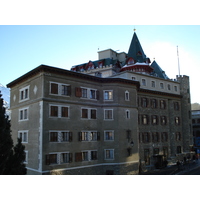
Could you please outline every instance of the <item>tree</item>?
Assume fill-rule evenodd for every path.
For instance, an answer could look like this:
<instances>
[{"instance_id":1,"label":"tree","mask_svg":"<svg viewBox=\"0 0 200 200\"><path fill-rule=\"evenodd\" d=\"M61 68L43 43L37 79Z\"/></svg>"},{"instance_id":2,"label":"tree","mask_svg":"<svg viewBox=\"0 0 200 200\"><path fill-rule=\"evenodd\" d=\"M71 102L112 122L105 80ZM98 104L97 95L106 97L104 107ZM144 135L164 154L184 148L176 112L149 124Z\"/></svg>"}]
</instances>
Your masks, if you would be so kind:
<instances>
[{"instance_id":1,"label":"tree","mask_svg":"<svg viewBox=\"0 0 200 200\"><path fill-rule=\"evenodd\" d=\"M21 143L21 139L18 139L18 143L16 145L13 150L13 142L11 134L11 126L10 121L8 117L5 113L5 109L3 105L3 101L1 93L0 94L0 175L7 175L11 174L13 175L22 174L26 174L26 169L24 164L25 156L24 148L25 148Z\"/></svg>"}]
</instances>

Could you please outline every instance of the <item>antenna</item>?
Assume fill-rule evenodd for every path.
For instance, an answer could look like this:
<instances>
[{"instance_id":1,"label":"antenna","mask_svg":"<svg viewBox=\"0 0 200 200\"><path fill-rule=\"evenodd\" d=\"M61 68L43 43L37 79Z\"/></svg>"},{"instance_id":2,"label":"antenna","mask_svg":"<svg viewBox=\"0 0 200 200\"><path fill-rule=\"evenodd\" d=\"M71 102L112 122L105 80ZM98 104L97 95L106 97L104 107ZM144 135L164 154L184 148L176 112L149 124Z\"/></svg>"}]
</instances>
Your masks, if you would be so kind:
<instances>
[{"instance_id":1,"label":"antenna","mask_svg":"<svg viewBox=\"0 0 200 200\"><path fill-rule=\"evenodd\" d=\"M177 53L178 63L178 67L179 77L180 75L180 67L179 58L178 45L177 48Z\"/></svg>"}]
</instances>

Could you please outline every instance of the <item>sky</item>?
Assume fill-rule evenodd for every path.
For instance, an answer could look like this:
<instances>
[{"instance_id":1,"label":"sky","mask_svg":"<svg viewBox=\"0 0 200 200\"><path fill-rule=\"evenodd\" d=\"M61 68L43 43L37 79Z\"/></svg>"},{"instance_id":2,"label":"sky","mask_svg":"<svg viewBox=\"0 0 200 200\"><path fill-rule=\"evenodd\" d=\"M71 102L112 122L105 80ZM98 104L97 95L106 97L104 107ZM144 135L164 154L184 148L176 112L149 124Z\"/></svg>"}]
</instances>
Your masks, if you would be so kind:
<instances>
[{"instance_id":1,"label":"sky","mask_svg":"<svg viewBox=\"0 0 200 200\"><path fill-rule=\"evenodd\" d=\"M200 25L0 25L0 65L2 72L6 72L6 75L0 77L0 83L5 86L10 82L42 64L66 69L70 70L72 66L88 62L89 60L93 61L98 60L98 51L104 50L110 48L119 52L128 52L131 40L135 29L146 56L150 58L151 62L155 59L159 66L165 71L169 78L175 78L179 74L178 67L177 45L178 49L180 70L180 75L186 75L190 77L191 97L191 103L200 102L200 93L198 92L199 82L199 75L200 61L199 57L200 53Z\"/></svg>"}]
</instances>

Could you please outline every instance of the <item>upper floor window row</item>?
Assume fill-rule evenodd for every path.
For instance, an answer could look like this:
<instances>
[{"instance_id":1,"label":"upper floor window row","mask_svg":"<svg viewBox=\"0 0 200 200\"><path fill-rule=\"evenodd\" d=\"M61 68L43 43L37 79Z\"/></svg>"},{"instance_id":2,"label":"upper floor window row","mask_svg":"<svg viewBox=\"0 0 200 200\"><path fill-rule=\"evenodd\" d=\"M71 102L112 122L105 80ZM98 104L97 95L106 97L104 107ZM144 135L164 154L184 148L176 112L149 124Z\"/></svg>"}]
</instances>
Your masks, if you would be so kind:
<instances>
[{"instance_id":1,"label":"upper floor window row","mask_svg":"<svg viewBox=\"0 0 200 200\"><path fill-rule=\"evenodd\" d=\"M58 83L52 82L50 82L50 94L55 95L66 96L70 96L71 94L71 86L67 84Z\"/></svg>"},{"instance_id":2,"label":"upper floor window row","mask_svg":"<svg viewBox=\"0 0 200 200\"><path fill-rule=\"evenodd\" d=\"M147 86L148 84L147 85L147 80L143 78L142 80L141 78L141 85L143 86ZM156 85L156 80L155 82L154 80L150 82L150 86L153 88L156 88L157 84ZM165 84L162 82L160 82L158 86L160 89L165 89ZM172 89L172 85L168 83L166 87L167 90L171 91ZM174 87L174 91L177 92L178 91L178 87L176 84ZM132 76L132 80L134 80L137 78L133 77Z\"/></svg>"},{"instance_id":3,"label":"upper floor window row","mask_svg":"<svg viewBox=\"0 0 200 200\"><path fill-rule=\"evenodd\" d=\"M140 100L138 97L138 104L145 108L145 107L158 108L162 109L166 109L166 102L165 100L161 100L159 101L156 99L149 99L145 97L142 97Z\"/></svg>"},{"instance_id":4,"label":"upper floor window row","mask_svg":"<svg viewBox=\"0 0 200 200\"><path fill-rule=\"evenodd\" d=\"M20 102L25 101L29 99L29 90L30 86L26 86L26 87L20 89L19 91L20 95L19 96L19 100Z\"/></svg>"}]
</instances>

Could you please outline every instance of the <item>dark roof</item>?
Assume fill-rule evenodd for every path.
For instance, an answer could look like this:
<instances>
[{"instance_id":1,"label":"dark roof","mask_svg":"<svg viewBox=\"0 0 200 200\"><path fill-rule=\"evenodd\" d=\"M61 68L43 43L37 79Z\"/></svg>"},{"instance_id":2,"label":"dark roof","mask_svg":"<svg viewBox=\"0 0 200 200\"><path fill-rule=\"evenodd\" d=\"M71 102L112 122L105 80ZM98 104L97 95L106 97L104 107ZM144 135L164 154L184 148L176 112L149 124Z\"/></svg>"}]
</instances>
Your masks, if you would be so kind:
<instances>
[{"instance_id":1,"label":"dark roof","mask_svg":"<svg viewBox=\"0 0 200 200\"><path fill-rule=\"evenodd\" d=\"M169 79L168 76L164 73L166 72L162 70L160 66L159 66L155 60L154 60L151 65L151 66L154 70L152 73L152 75L157 77L165 79Z\"/></svg>"},{"instance_id":2,"label":"dark roof","mask_svg":"<svg viewBox=\"0 0 200 200\"><path fill-rule=\"evenodd\" d=\"M146 62L146 55L145 55L139 40L135 32L134 33L129 49L128 53L128 57L132 57L136 62Z\"/></svg>"},{"instance_id":3,"label":"dark roof","mask_svg":"<svg viewBox=\"0 0 200 200\"><path fill-rule=\"evenodd\" d=\"M93 81L101 82L105 83L106 82L117 82L127 84L132 84L137 86L138 89L140 87L140 83L138 81L134 81L120 78L102 78L86 74L74 72L69 70L59 68L45 65L41 64L43 65L41 65L37 67L25 74L13 81L8 84L7 85L8 88L11 88L17 84L27 80L36 75L39 73L43 72L47 73L47 76L50 73L60 74L61 75L65 75L82 79L85 79Z\"/></svg>"}]
</instances>

